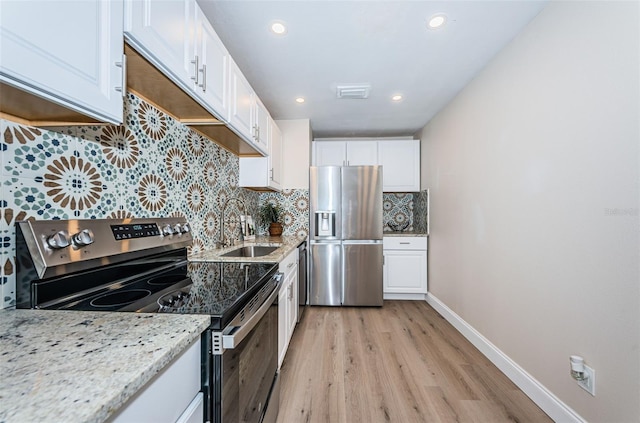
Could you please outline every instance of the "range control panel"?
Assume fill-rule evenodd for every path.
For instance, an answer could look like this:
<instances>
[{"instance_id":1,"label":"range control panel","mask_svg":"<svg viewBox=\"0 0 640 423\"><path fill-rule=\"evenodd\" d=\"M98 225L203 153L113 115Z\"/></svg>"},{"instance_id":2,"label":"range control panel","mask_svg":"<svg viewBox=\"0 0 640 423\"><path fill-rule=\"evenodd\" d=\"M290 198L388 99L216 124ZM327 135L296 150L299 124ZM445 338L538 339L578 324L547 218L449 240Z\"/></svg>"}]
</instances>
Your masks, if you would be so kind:
<instances>
[{"instance_id":1,"label":"range control panel","mask_svg":"<svg viewBox=\"0 0 640 423\"><path fill-rule=\"evenodd\" d=\"M146 224L128 224L110 225L113 234L115 239L119 240L157 236L161 235L160 229L156 223L150 223Z\"/></svg>"},{"instance_id":2,"label":"range control panel","mask_svg":"<svg viewBox=\"0 0 640 423\"><path fill-rule=\"evenodd\" d=\"M191 227L182 216L171 218L65 220L41 221L26 221L17 223L19 235L30 255L41 278L51 273L58 275L67 273L88 267L90 261L110 262L130 259L132 254L139 255L144 254L150 249L168 250L189 247L192 243Z\"/></svg>"}]
</instances>

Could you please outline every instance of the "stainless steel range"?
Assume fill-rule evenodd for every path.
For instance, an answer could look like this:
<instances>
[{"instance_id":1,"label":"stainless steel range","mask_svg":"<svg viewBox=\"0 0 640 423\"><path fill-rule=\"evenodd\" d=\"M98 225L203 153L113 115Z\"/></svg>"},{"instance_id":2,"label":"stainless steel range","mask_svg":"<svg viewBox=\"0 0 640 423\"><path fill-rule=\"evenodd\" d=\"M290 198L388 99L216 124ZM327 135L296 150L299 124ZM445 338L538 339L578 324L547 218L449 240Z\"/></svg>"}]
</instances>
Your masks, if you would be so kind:
<instances>
[{"instance_id":1,"label":"stainless steel range","mask_svg":"<svg viewBox=\"0 0 640 423\"><path fill-rule=\"evenodd\" d=\"M187 248L192 242L190 227L184 218L150 218L152 219L24 221L16 223L17 245L17 308L196 314L205 314L211 317L210 329L203 334L202 389L205 400L203 422L274 422L278 413L279 387L277 368L277 300L281 275L277 270L277 264L251 263L187 262Z\"/></svg>"}]
</instances>

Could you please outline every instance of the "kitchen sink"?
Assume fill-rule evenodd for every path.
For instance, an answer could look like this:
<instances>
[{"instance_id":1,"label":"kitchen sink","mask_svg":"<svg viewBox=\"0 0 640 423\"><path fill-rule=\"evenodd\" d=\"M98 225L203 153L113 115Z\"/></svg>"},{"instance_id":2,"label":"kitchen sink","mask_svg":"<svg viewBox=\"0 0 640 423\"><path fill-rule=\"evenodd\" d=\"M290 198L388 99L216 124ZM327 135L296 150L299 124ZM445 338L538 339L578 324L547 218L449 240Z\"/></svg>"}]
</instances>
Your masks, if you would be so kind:
<instances>
[{"instance_id":1,"label":"kitchen sink","mask_svg":"<svg viewBox=\"0 0 640 423\"><path fill-rule=\"evenodd\" d=\"M259 257L268 255L280 247L260 246L245 246L230 251L226 253L221 255L221 257Z\"/></svg>"}]
</instances>

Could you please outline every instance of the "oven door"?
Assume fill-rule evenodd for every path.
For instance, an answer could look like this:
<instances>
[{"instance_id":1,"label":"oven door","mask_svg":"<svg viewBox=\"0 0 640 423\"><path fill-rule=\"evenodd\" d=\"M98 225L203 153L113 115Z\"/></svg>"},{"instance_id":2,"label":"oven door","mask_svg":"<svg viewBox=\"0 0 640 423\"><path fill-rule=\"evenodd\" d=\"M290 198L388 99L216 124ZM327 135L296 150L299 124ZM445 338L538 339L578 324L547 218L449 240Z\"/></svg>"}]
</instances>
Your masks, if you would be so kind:
<instances>
[{"instance_id":1,"label":"oven door","mask_svg":"<svg viewBox=\"0 0 640 423\"><path fill-rule=\"evenodd\" d=\"M277 301L280 283L276 287L244 323L240 326L235 326L233 320L220 336L213 335L213 343L222 342L222 355L214 355L213 398L214 404L213 423L266 422L269 416L276 416L279 399L279 386L277 379L277 361L278 305Z\"/></svg>"}]
</instances>

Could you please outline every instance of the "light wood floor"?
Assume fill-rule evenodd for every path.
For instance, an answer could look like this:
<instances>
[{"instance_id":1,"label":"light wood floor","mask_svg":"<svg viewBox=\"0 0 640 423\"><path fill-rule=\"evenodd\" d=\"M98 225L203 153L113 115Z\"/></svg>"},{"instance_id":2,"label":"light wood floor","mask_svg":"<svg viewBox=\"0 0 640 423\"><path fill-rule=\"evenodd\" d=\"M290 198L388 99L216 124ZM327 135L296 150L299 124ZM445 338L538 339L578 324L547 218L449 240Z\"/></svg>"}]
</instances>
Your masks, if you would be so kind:
<instances>
[{"instance_id":1,"label":"light wood floor","mask_svg":"<svg viewBox=\"0 0 640 423\"><path fill-rule=\"evenodd\" d=\"M434 422L552 422L550 418L543 412L473 346L424 301L385 301L383 308L358 308L308 307L294 334L282 368L281 402L278 423L315 422L321 423Z\"/></svg>"}]
</instances>

